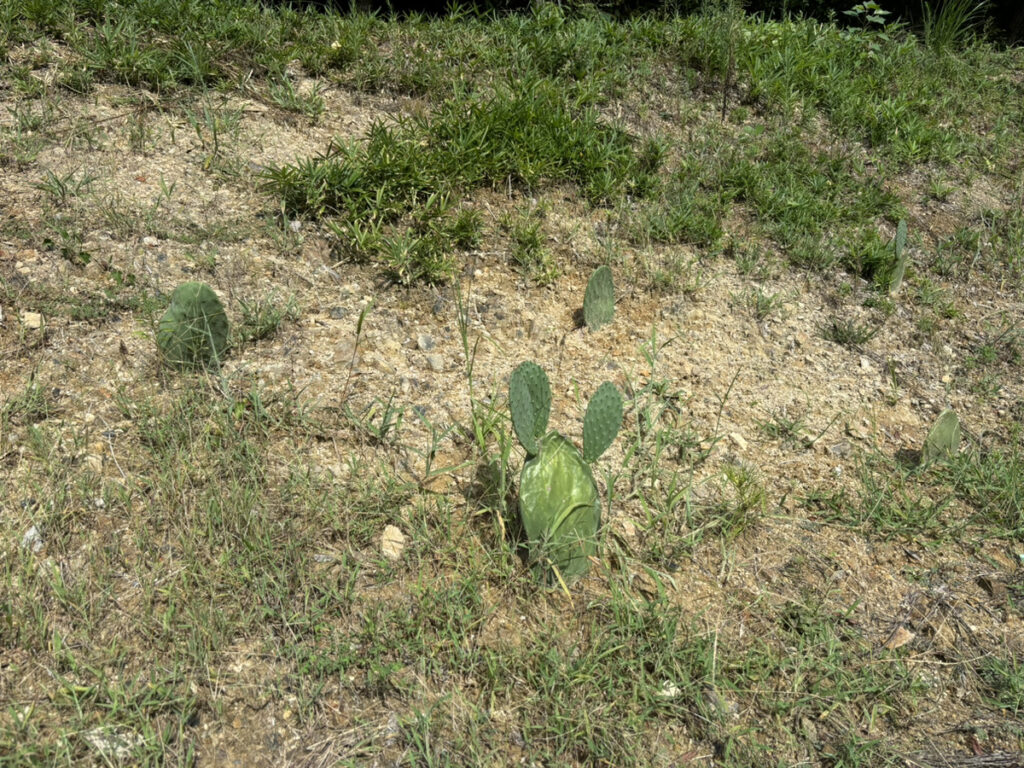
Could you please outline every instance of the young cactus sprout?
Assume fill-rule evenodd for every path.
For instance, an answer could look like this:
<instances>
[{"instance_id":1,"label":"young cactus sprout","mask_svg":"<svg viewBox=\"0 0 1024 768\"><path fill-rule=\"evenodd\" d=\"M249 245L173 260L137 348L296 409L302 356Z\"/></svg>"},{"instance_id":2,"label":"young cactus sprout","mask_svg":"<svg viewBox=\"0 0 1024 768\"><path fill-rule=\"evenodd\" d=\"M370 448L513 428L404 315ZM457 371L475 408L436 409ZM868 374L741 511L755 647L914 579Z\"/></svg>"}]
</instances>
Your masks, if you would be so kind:
<instances>
[{"instance_id":1,"label":"young cactus sprout","mask_svg":"<svg viewBox=\"0 0 1024 768\"><path fill-rule=\"evenodd\" d=\"M509 400L511 416L515 433L529 455L536 455L538 451L537 440L544 435L550 413L551 397L550 386L544 370L534 363L527 361L520 364L510 377L509 388Z\"/></svg>"},{"instance_id":2,"label":"young cactus sprout","mask_svg":"<svg viewBox=\"0 0 1024 768\"><path fill-rule=\"evenodd\" d=\"M614 287L611 270L607 265L602 265L593 272L586 289L583 308L585 322L590 331L595 331L612 320L614 315Z\"/></svg>"},{"instance_id":3,"label":"young cactus sprout","mask_svg":"<svg viewBox=\"0 0 1024 768\"><path fill-rule=\"evenodd\" d=\"M961 430L959 419L956 413L950 409L946 409L937 418L926 439L922 450L921 463L928 464L936 460L950 458L958 452Z\"/></svg>"},{"instance_id":4,"label":"young cactus sprout","mask_svg":"<svg viewBox=\"0 0 1024 768\"><path fill-rule=\"evenodd\" d=\"M219 298L208 285L198 282L188 282L177 287L172 294L170 305L160 321L157 332L157 344L165 359L171 365L182 370L192 370L219 366L227 347L228 337L228 319Z\"/></svg>"},{"instance_id":5,"label":"young cactus sprout","mask_svg":"<svg viewBox=\"0 0 1024 768\"><path fill-rule=\"evenodd\" d=\"M510 379L509 405L515 432L529 455L520 476L519 507L524 530L530 541L531 557L535 574L548 584L560 581L566 584L582 576L589 570L590 559L596 552L601 510L598 489L589 465L608 448L620 428L623 414L621 396L609 381L601 385L588 405L584 422L584 454L555 430L544 435L549 417L551 396L549 382L543 370L533 362L525 362L518 367Z\"/></svg>"},{"instance_id":6,"label":"young cactus sprout","mask_svg":"<svg viewBox=\"0 0 1024 768\"><path fill-rule=\"evenodd\" d=\"M895 264L890 278L889 287L889 294L894 295L899 291L904 277L907 265L908 259L905 249L907 236L907 225L906 221L901 219L898 224L897 231L894 241Z\"/></svg>"}]
</instances>

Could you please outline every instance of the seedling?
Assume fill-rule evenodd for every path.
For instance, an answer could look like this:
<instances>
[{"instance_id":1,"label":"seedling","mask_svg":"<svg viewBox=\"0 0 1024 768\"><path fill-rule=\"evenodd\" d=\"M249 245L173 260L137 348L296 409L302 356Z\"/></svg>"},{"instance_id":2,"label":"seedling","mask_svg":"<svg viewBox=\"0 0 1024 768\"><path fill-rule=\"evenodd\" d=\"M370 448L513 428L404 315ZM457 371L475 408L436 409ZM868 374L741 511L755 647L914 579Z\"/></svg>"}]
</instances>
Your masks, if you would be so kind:
<instances>
[{"instance_id":1,"label":"seedling","mask_svg":"<svg viewBox=\"0 0 1024 768\"><path fill-rule=\"evenodd\" d=\"M587 285L583 306L585 323L591 331L595 331L612 320L614 315L614 287L611 269L606 265L602 265L594 271Z\"/></svg>"},{"instance_id":2,"label":"seedling","mask_svg":"<svg viewBox=\"0 0 1024 768\"><path fill-rule=\"evenodd\" d=\"M906 221L901 219L898 225L894 243L895 259L894 266L889 283L889 293L891 296L896 294L901 286L905 274L907 263L907 255L905 249L907 234L907 226Z\"/></svg>"},{"instance_id":3,"label":"seedling","mask_svg":"<svg viewBox=\"0 0 1024 768\"><path fill-rule=\"evenodd\" d=\"M194 370L198 368L217 368L223 358L228 342L228 321L224 308L216 294L207 284L198 282L188 282L177 287L172 294L170 306L160 321L157 333L157 344L165 359L170 365L181 370Z\"/></svg>"},{"instance_id":4,"label":"seedling","mask_svg":"<svg viewBox=\"0 0 1024 768\"><path fill-rule=\"evenodd\" d=\"M955 455L959 446L961 430L959 419L956 413L950 409L946 409L937 418L924 443L921 458L922 465L928 464L934 461L949 458Z\"/></svg>"},{"instance_id":5,"label":"seedling","mask_svg":"<svg viewBox=\"0 0 1024 768\"><path fill-rule=\"evenodd\" d=\"M545 372L536 363L524 362L513 372L509 385L509 403L514 431L528 453L520 479L519 504L523 527L529 539L534 573L546 583L560 582L564 585L588 573L591 556L595 555L601 510L597 486L589 465L609 447L622 424L623 410L621 395L612 383L606 381L598 388L587 407L584 422L582 455L570 441L556 431L546 432L551 404L550 386Z\"/></svg>"}]
</instances>

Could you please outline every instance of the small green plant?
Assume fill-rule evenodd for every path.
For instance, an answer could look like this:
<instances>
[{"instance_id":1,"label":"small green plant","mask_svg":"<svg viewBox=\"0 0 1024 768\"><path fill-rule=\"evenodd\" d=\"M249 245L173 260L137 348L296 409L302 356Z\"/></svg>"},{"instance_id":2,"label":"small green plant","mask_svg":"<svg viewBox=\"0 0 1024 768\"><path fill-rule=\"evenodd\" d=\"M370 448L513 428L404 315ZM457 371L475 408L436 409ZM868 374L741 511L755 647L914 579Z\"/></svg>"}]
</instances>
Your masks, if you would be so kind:
<instances>
[{"instance_id":1,"label":"small green plant","mask_svg":"<svg viewBox=\"0 0 1024 768\"><path fill-rule=\"evenodd\" d=\"M966 41L983 16L986 2L977 0L940 0L934 4L927 2L922 3L923 28L925 44L935 52L940 53L945 50L958 48Z\"/></svg>"},{"instance_id":2,"label":"small green plant","mask_svg":"<svg viewBox=\"0 0 1024 768\"><path fill-rule=\"evenodd\" d=\"M926 464L942 459L950 458L956 455L959 445L961 430L959 419L956 413L950 409L945 409L936 420L925 441L921 456L921 463Z\"/></svg>"},{"instance_id":3,"label":"small green plant","mask_svg":"<svg viewBox=\"0 0 1024 768\"><path fill-rule=\"evenodd\" d=\"M583 308L585 322L590 331L595 331L604 325L611 322L614 316L614 285L611 270L607 265L602 265L594 271L588 283L585 294Z\"/></svg>"},{"instance_id":4,"label":"small green plant","mask_svg":"<svg viewBox=\"0 0 1024 768\"><path fill-rule=\"evenodd\" d=\"M537 364L527 361L514 370L509 383L509 405L514 431L528 453L520 479L519 504L522 524L530 543L534 573L549 585L557 581L564 586L589 571L590 559L595 553L601 510L597 486L589 466L610 446L622 424L623 410L621 395L612 383L604 382L597 390L587 406L584 422L583 453L557 431L546 432L551 404L551 390L546 374Z\"/></svg>"},{"instance_id":5,"label":"small green plant","mask_svg":"<svg viewBox=\"0 0 1024 768\"><path fill-rule=\"evenodd\" d=\"M895 260L894 265L889 281L889 294L894 295L899 291L905 274L907 263L907 255L905 250L907 234L907 225L905 220L901 219L899 222L893 244Z\"/></svg>"},{"instance_id":6,"label":"small green plant","mask_svg":"<svg viewBox=\"0 0 1024 768\"><path fill-rule=\"evenodd\" d=\"M873 338L879 329L851 320L843 320L835 316L827 325L822 325L819 329L821 336L825 339L850 348L856 348Z\"/></svg>"},{"instance_id":7,"label":"small green plant","mask_svg":"<svg viewBox=\"0 0 1024 768\"><path fill-rule=\"evenodd\" d=\"M166 362L178 369L189 370L219 366L227 347L229 325L223 306L216 294L207 284L198 282L188 282L177 287L172 294L170 305L160 321L157 333L157 344Z\"/></svg>"},{"instance_id":8,"label":"small green plant","mask_svg":"<svg viewBox=\"0 0 1024 768\"><path fill-rule=\"evenodd\" d=\"M270 296L250 302L239 300L242 314L241 322L242 330L241 334L245 341L253 342L268 338L274 334L285 320L295 320L299 315L294 297L290 297L283 304L274 297Z\"/></svg>"},{"instance_id":9,"label":"small green plant","mask_svg":"<svg viewBox=\"0 0 1024 768\"><path fill-rule=\"evenodd\" d=\"M860 3L842 13L855 19L863 24L865 28L883 28L889 21L885 18L891 13L872 0Z\"/></svg>"}]
</instances>

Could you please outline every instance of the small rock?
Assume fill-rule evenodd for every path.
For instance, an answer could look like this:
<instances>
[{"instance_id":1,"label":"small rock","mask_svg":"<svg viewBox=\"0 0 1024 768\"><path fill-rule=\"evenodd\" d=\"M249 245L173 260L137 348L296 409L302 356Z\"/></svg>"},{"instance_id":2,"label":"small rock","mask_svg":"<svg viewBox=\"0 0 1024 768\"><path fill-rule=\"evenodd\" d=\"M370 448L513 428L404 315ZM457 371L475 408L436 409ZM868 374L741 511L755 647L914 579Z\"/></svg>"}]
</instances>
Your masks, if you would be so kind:
<instances>
[{"instance_id":1,"label":"small rock","mask_svg":"<svg viewBox=\"0 0 1024 768\"><path fill-rule=\"evenodd\" d=\"M384 530L381 541L381 551L384 556L391 560L396 561L401 558L405 548L406 542L406 538L400 529L392 525L387 525Z\"/></svg>"},{"instance_id":2,"label":"small rock","mask_svg":"<svg viewBox=\"0 0 1024 768\"><path fill-rule=\"evenodd\" d=\"M912 632L907 630L904 626L900 625L893 631L882 646L888 650L895 650L905 645L913 640L917 636Z\"/></svg>"},{"instance_id":3,"label":"small rock","mask_svg":"<svg viewBox=\"0 0 1024 768\"><path fill-rule=\"evenodd\" d=\"M674 683L670 681L664 681L660 689L656 695L661 698L670 699L676 698L682 694L682 689Z\"/></svg>"},{"instance_id":4,"label":"small rock","mask_svg":"<svg viewBox=\"0 0 1024 768\"><path fill-rule=\"evenodd\" d=\"M21 313L21 320L23 325L30 330L38 330L42 325L42 315L39 313L26 311Z\"/></svg>"},{"instance_id":5,"label":"small rock","mask_svg":"<svg viewBox=\"0 0 1024 768\"><path fill-rule=\"evenodd\" d=\"M866 371L871 371L873 367L871 361L865 357L860 357L860 366L861 370Z\"/></svg>"},{"instance_id":6,"label":"small rock","mask_svg":"<svg viewBox=\"0 0 1024 768\"><path fill-rule=\"evenodd\" d=\"M636 538L637 534L637 529L635 524L628 518L620 518L619 525L623 536L627 539L631 540Z\"/></svg>"},{"instance_id":7,"label":"small rock","mask_svg":"<svg viewBox=\"0 0 1024 768\"><path fill-rule=\"evenodd\" d=\"M818 743L818 732L815 723L810 718L802 717L801 720L801 727L805 739L813 744Z\"/></svg>"},{"instance_id":8,"label":"small rock","mask_svg":"<svg viewBox=\"0 0 1024 768\"><path fill-rule=\"evenodd\" d=\"M44 545L41 533L37 527L33 524L26 532L23 536L21 543L22 547L29 549L33 554L37 554L42 550Z\"/></svg>"},{"instance_id":9,"label":"small rock","mask_svg":"<svg viewBox=\"0 0 1024 768\"><path fill-rule=\"evenodd\" d=\"M444 363L444 359L441 355L435 354L428 354L426 357L427 364L433 371L438 372L443 371L445 366Z\"/></svg>"},{"instance_id":10,"label":"small rock","mask_svg":"<svg viewBox=\"0 0 1024 768\"><path fill-rule=\"evenodd\" d=\"M348 314L346 309L340 306L336 306L329 309L329 315L331 319L339 320L344 318Z\"/></svg>"},{"instance_id":11,"label":"small rock","mask_svg":"<svg viewBox=\"0 0 1024 768\"><path fill-rule=\"evenodd\" d=\"M142 241L144 246L152 248L159 245L159 239L155 237L151 236L145 236Z\"/></svg>"},{"instance_id":12,"label":"small rock","mask_svg":"<svg viewBox=\"0 0 1024 768\"><path fill-rule=\"evenodd\" d=\"M730 440L741 450L746 450L748 446L747 442L743 436L739 432L734 432L729 434Z\"/></svg>"},{"instance_id":13,"label":"small rock","mask_svg":"<svg viewBox=\"0 0 1024 768\"><path fill-rule=\"evenodd\" d=\"M101 727L92 730L82 734L82 738L99 753L109 759L124 760L131 756L141 744L145 743L145 739L142 735L129 731L117 731Z\"/></svg>"},{"instance_id":14,"label":"small rock","mask_svg":"<svg viewBox=\"0 0 1024 768\"><path fill-rule=\"evenodd\" d=\"M1008 593L1007 585L1002 581L987 575L978 576L977 582L995 601L1001 603L1006 601Z\"/></svg>"},{"instance_id":15,"label":"small rock","mask_svg":"<svg viewBox=\"0 0 1024 768\"><path fill-rule=\"evenodd\" d=\"M837 457L846 457L850 455L851 451L851 446L849 442L845 440L828 446L827 451L830 455Z\"/></svg>"},{"instance_id":16,"label":"small rock","mask_svg":"<svg viewBox=\"0 0 1024 768\"><path fill-rule=\"evenodd\" d=\"M417 338L417 346L422 351L428 351L434 348L435 344L431 336L426 334L420 334Z\"/></svg>"}]
</instances>

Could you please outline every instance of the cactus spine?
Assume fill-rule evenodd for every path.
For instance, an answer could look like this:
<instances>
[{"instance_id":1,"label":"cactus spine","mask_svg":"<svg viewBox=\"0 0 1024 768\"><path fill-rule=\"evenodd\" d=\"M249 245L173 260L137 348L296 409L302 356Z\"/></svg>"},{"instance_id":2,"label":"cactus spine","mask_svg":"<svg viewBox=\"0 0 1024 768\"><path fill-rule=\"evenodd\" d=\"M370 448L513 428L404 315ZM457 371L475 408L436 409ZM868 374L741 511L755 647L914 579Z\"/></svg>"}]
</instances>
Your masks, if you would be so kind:
<instances>
[{"instance_id":1,"label":"cactus spine","mask_svg":"<svg viewBox=\"0 0 1024 768\"><path fill-rule=\"evenodd\" d=\"M174 367L183 370L217 367L223 358L228 342L228 320L222 304L216 294L208 285L198 282L188 282L177 287L172 294L170 305L160 321L157 332L157 344L166 361Z\"/></svg>"}]
</instances>

